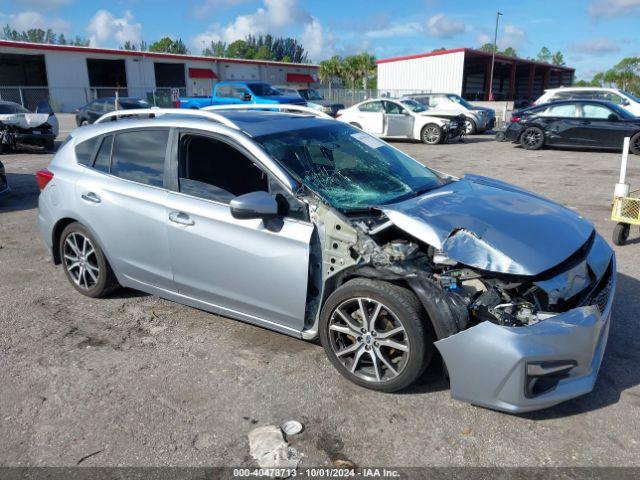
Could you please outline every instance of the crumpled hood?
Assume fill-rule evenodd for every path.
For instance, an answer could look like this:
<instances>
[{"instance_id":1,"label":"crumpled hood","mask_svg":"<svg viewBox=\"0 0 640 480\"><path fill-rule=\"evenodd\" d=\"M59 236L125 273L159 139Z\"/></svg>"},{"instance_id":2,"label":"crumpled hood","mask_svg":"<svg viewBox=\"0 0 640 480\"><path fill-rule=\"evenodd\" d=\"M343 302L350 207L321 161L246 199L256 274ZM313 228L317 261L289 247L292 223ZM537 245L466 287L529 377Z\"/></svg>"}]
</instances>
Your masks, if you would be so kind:
<instances>
[{"instance_id":1,"label":"crumpled hood","mask_svg":"<svg viewBox=\"0 0 640 480\"><path fill-rule=\"evenodd\" d=\"M0 122L5 124L19 127L25 129L29 129L37 127L48 122L49 114L45 113L14 113L12 114L6 114L0 115Z\"/></svg>"},{"instance_id":2,"label":"crumpled hood","mask_svg":"<svg viewBox=\"0 0 640 480\"><path fill-rule=\"evenodd\" d=\"M416 198L399 203L380 207L392 223L409 234L444 252L452 259L466 265L488 271L518 275L535 276L561 263L586 243L593 231L593 224L567 208L528 191L497 180L474 175L466 175L461 179L440 187Z\"/></svg>"}]
</instances>

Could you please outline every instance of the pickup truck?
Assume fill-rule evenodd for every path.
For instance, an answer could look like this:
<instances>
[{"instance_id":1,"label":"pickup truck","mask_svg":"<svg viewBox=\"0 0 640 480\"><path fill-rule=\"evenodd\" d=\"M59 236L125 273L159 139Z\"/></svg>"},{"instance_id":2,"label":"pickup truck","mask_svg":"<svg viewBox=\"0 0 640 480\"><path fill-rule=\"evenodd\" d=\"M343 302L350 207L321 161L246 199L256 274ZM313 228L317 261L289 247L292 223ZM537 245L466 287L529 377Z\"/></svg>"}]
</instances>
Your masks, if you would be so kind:
<instances>
[{"instance_id":1,"label":"pickup truck","mask_svg":"<svg viewBox=\"0 0 640 480\"><path fill-rule=\"evenodd\" d=\"M267 83L261 82L226 81L215 84L211 97L180 97L179 102L179 108L196 109L214 105L243 104L241 103L264 104L283 104L306 105L306 101L299 96L286 96Z\"/></svg>"}]
</instances>

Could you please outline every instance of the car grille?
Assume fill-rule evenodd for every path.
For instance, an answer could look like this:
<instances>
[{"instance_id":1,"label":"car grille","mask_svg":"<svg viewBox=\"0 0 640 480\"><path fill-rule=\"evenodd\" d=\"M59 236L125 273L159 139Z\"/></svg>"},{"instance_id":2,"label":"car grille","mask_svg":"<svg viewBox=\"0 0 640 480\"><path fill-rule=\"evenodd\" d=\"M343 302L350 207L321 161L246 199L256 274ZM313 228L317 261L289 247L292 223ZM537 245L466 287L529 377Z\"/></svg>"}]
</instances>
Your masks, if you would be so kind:
<instances>
[{"instance_id":1,"label":"car grille","mask_svg":"<svg viewBox=\"0 0 640 480\"><path fill-rule=\"evenodd\" d=\"M610 297L613 284L613 265L610 264L605 274L597 286L588 303L590 305L596 306L601 314L603 314L605 310Z\"/></svg>"}]
</instances>

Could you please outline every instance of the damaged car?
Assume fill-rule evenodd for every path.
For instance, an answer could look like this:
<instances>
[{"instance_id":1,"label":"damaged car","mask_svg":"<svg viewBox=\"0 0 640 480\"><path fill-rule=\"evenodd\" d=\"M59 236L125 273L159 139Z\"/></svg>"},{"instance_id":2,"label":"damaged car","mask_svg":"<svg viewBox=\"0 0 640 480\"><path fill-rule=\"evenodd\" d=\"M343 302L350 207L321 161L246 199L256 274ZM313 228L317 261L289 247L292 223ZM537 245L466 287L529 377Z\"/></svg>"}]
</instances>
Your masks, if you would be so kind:
<instances>
[{"instance_id":1,"label":"damaged car","mask_svg":"<svg viewBox=\"0 0 640 480\"><path fill-rule=\"evenodd\" d=\"M15 102L0 100L0 152L16 149L19 144L26 145L33 145L43 147L48 151L52 151L59 132L58 121L51 107L46 100L37 105L36 111L32 112Z\"/></svg>"},{"instance_id":2,"label":"damaged car","mask_svg":"<svg viewBox=\"0 0 640 480\"><path fill-rule=\"evenodd\" d=\"M90 297L103 297L121 285L307 340L320 340L331 363L344 377L361 386L385 392L402 390L417 381L439 352L455 398L505 412L538 410L587 393L593 388L607 341L616 277L615 254L587 219L560 205L514 185L472 174L459 178L430 169L374 136L305 107L281 106L281 112L219 107L198 111L160 109L153 118L119 119L120 112L108 113L94 125L74 131L47 168L37 173L40 188L38 224L45 244L76 290Z\"/></svg>"}]
</instances>

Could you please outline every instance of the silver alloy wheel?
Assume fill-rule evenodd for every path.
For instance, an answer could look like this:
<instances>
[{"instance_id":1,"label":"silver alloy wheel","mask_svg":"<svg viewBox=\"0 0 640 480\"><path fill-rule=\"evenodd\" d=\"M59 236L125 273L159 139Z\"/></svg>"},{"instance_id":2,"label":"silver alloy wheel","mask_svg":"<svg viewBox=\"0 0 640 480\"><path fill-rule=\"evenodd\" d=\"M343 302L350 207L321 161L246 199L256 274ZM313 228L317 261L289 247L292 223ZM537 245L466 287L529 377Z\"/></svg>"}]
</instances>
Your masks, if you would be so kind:
<instances>
[{"instance_id":1,"label":"silver alloy wheel","mask_svg":"<svg viewBox=\"0 0 640 480\"><path fill-rule=\"evenodd\" d=\"M398 317L386 306L380 302L369 298L358 297L345 300L333 311L329 321L329 340L334 353L343 366L353 374L369 382L386 382L398 376L406 366L410 353L410 344L404 327Z\"/></svg>"},{"instance_id":2,"label":"silver alloy wheel","mask_svg":"<svg viewBox=\"0 0 640 480\"><path fill-rule=\"evenodd\" d=\"M469 135L473 134L474 130L474 125L472 121L468 119L466 119L464 123L465 134L468 135Z\"/></svg>"},{"instance_id":3,"label":"silver alloy wheel","mask_svg":"<svg viewBox=\"0 0 640 480\"><path fill-rule=\"evenodd\" d=\"M97 259L95 250L90 240L80 232L73 232L66 237L63 251L65 266L74 282L82 289L89 290L97 284L100 274L100 270Z\"/></svg>"},{"instance_id":4,"label":"silver alloy wheel","mask_svg":"<svg viewBox=\"0 0 640 480\"><path fill-rule=\"evenodd\" d=\"M423 139L429 144L437 144L440 140L441 134L440 129L434 125L430 125L425 127L423 134Z\"/></svg>"},{"instance_id":5,"label":"silver alloy wheel","mask_svg":"<svg viewBox=\"0 0 640 480\"><path fill-rule=\"evenodd\" d=\"M542 139L542 133L538 130L531 129L523 133L523 140L526 145L534 147L539 145Z\"/></svg>"}]
</instances>

